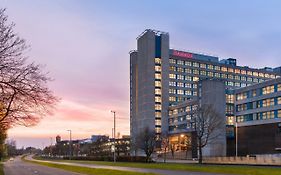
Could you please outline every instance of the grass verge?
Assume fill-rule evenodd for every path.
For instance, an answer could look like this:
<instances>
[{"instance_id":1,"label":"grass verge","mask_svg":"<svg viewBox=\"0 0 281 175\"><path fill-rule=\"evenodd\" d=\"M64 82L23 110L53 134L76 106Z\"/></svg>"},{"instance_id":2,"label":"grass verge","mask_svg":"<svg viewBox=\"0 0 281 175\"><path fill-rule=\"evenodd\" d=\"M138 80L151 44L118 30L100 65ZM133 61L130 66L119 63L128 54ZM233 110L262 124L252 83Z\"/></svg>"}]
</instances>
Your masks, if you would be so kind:
<instances>
[{"instance_id":1,"label":"grass verge","mask_svg":"<svg viewBox=\"0 0 281 175\"><path fill-rule=\"evenodd\" d=\"M3 162L0 162L0 175L4 175L3 164Z\"/></svg>"},{"instance_id":2,"label":"grass verge","mask_svg":"<svg viewBox=\"0 0 281 175\"><path fill-rule=\"evenodd\" d=\"M24 159L24 157L23 156L22 160L28 162L37 164L54 168L62 169L68 171L80 173L88 175L155 175L157 174L149 173L141 173L137 172L121 171L117 170L101 169L90 168L77 166L63 165L53 163L49 163L33 161Z\"/></svg>"},{"instance_id":3,"label":"grass verge","mask_svg":"<svg viewBox=\"0 0 281 175\"><path fill-rule=\"evenodd\" d=\"M202 165L194 164L190 164L168 163L141 163L123 162L119 162L113 163L115 162L95 161L86 161L66 160L60 160L58 161L69 162L73 162L87 164L95 164L102 165L119 166L130 167L143 168L147 168L160 169L171 170L192 171L199 172L220 173L229 174L250 175L281 175L281 168L279 167L250 166L238 165L209 165L204 164Z\"/></svg>"}]
</instances>

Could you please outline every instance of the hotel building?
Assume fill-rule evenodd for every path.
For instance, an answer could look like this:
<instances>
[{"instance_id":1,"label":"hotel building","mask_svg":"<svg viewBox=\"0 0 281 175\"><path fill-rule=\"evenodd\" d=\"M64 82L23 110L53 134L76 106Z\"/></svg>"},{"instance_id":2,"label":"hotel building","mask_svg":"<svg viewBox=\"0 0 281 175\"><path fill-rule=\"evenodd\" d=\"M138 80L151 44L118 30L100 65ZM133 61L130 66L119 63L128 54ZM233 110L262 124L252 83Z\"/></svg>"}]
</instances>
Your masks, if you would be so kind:
<instances>
[{"instance_id":1,"label":"hotel building","mask_svg":"<svg viewBox=\"0 0 281 175\"><path fill-rule=\"evenodd\" d=\"M137 38L137 50L130 51L130 129L132 142L143 132L146 127L154 130L156 134L167 133L170 135L172 140L184 133L191 133L190 126L188 122L191 116L185 113L192 109L192 102L196 107L196 98L198 102L198 93L200 93L201 80L209 79L220 80L224 83L224 88L220 90L224 97L224 105L220 105L219 111L224 110L226 127L226 137L232 138L233 134L233 126L236 121L235 117L236 113L236 98L235 94L237 89L250 87L252 85L261 83L267 80L274 79L280 77L280 68L269 68L267 67L259 69L251 68L247 66L238 66L234 58L220 59L215 56L170 49L169 44L169 34L164 32L147 29ZM227 151L223 151L223 155L227 155ZM242 115L237 118L239 122ZM185 108L186 112L183 112L183 108ZM213 91L218 93L214 88ZM221 83L217 83L219 87Z\"/></svg>"}]
</instances>

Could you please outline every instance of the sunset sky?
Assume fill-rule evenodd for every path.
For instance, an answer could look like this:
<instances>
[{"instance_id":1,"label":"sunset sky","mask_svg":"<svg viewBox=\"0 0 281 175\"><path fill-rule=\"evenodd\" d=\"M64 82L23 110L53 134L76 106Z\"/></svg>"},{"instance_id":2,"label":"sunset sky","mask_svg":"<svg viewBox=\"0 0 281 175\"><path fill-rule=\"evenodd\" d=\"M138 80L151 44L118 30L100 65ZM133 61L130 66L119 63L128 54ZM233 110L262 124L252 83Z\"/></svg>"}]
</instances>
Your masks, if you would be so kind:
<instances>
[{"instance_id":1,"label":"sunset sky","mask_svg":"<svg viewBox=\"0 0 281 175\"><path fill-rule=\"evenodd\" d=\"M6 14L9 16L9 20L16 23L15 31L31 45L31 49L26 53L32 61L45 65L45 69L54 80L48 85L61 100L54 115L43 118L37 126L29 128L23 127L15 127L8 132L10 139L16 139L18 147L25 146L43 147L50 144L51 137L54 141L55 135L61 135L63 139L68 139L68 129L72 129L74 139L87 138L94 134L110 134L113 126L113 116L109 111L114 109L117 113L117 132L129 135L129 51L136 48L136 37L147 28L170 32L170 47L179 49L215 55L224 58L232 57L237 59L239 65L248 65L252 67L274 67L281 66L281 25L280 21L281 13L281 1L271 1L271 4L259 1L246 2L242 0L233 2L227 1L193 1L175 0L167 2L162 0L127 1L123 0L103 0L99 1L89 0L48 0L43 1L33 0L0 0L0 8L7 8Z\"/></svg>"}]
</instances>

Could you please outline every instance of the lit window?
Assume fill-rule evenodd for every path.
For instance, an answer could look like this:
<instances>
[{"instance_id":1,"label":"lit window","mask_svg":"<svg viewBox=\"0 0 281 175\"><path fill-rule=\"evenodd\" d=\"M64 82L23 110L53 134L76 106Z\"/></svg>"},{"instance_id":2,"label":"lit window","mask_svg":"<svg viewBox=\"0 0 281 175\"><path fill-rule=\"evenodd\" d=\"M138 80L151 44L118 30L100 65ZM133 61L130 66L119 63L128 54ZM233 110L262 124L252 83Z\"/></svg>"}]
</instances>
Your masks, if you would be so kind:
<instances>
[{"instance_id":1,"label":"lit window","mask_svg":"<svg viewBox=\"0 0 281 175\"><path fill-rule=\"evenodd\" d=\"M248 85L245 83L241 83L241 87L246 87Z\"/></svg>"},{"instance_id":2,"label":"lit window","mask_svg":"<svg viewBox=\"0 0 281 175\"><path fill-rule=\"evenodd\" d=\"M261 73L260 71L259 75L260 77L264 77L264 73Z\"/></svg>"},{"instance_id":3,"label":"lit window","mask_svg":"<svg viewBox=\"0 0 281 175\"><path fill-rule=\"evenodd\" d=\"M207 65L207 68L211 70L213 70L213 65Z\"/></svg>"},{"instance_id":4,"label":"lit window","mask_svg":"<svg viewBox=\"0 0 281 175\"><path fill-rule=\"evenodd\" d=\"M179 72L184 72L184 68L178 67L177 70Z\"/></svg>"},{"instance_id":5,"label":"lit window","mask_svg":"<svg viewBox=\"0 0 281 175\"><path fill-rule=\"evenodd\" d=\"M184 64L184 61L180 60L177 60L177 64L182 65Z\"/></svg>"},{"instance_id":6,"label":"lit window","mask_svg":"<svg viewBox=\"0 0 281 175\"><path fill-rule=\"evenodd\" d=\"M257 78L253 78L253 81L254 83L258 83L258 79Z\"/></svg>"},{"instance_id":7,"label":"lit window","mask_svg":"<svg viewBox=\"0 0 281 175\"><path fill-rule=\"evenodd\" d=\"M155 125L157 126L161 126L161 120L157 119L155 121Z\"/></svg>"},{"instance_id":8,"label":"lit window","mask_svg":"<svg viewBox=\"0 0 281 175\"><path fill-rule=\"evenodd\" d=\"M233 73L234 72L233 68L228 68L228 72Z\"/></svg>"},{"instance_id":9,"label":"lit window","mask_svg":"<svg viewBox=\"0 0 281 175\"><path fill-rule=\"evenodd\" d=\"M171 81L173 82L171 82L170 80L169 85L170 86L176 86L176 82Z\"/></svg>"},{"instance_id":10,"label":"lit window","mask_svg":"<svg viewBox=\"0 0 281 175\"><path fill-rule=\"evenodd\" d=\"M177 94L183 95L184 93L185 92L181 89L178 89L177 92Z\"/></svg>"},{"instance_id":11,"label":"lit window","mask_svg":"<svg viewBox=\"0 0 281 175\"><path fill-rule=\"evenodd\" d=\"M278 97L277 100L277 104L280 105L281 103L281 97Z\"/></svg>"},{"instance_id":12,"label":"lit window","mask_svg":"<svg viewBox=\"0 0 281 175\"><path fill-rule=\"evenodd\" d=\"M214 74L216 75L214 76L219 78L220 77L220 73L215 72L217 73Z\"/></svg>"},{"instance_id":13,"label":"lit window","mask_svg":"<svg viewBox=\"0 0 281 175\"><path fill-rule=\"evenodd\" d=\"M207 74L209 77L213 77L213 72L207 72Z\"/></svg>"},{"instance_id":14,"label":"lit window","mask_svg":"<svg viewBox=\"0 0 281 175\"><path fill-rule=\"evenodd\" d=\"M157 102L161 103L161 97L157 96L155 96L155 102Z\"/></svg>"},{"instance_id":15,"label":"lit window","mask_svg":"<svg viewBox=\"0 0 281 175\"><path fill-rule=\"evenodd\" d=\"M266 78L269 78L270 77L269 74L265 73L267 74L264 74L265 79Z\"/></svg>"},{"instance_id":16,"label":"lit window","mask_svg":"<svg viewBox=\"0 0 281 175\"><path fill-rule=\"evenodd\" d=\"M192 77L190 76L185 76L185 80L190 81L192 81Z\"/></svg>"},{"instance_id":17,"label":"lit window","mask_svg":"<svg viewBox=\"0 0 281 175\"><path fill-rule=\"evenodd\" d=\"M270 74L270 78L274 79L275 77L276 76L272 74L271 76Z\"/></svg>"},{"instance_id":18,"label":"lit window","mask_svg":"<svg viewBox=\"0 0 281 175\"><path fill-rule=\"evenodd\" d=\"M169 59L169 63L174 64L176 63L176 60L174 59Z\"/></svg>"},{"instance_id":19,"label":"lit window","mask_svg":"<svg viewBox=\"0 0 281 175\"><path fill-rule=\"evenodd\" d=\"M234 86L234 82L229 81L228 84L228 86Z\"/></svg>"},{"instance_id":20,"label":"lit window","mask_svg":"<svg viewBox=\"0 0 281 175\"><path fill-rule=\"evenodd\" d=\"M220 70L220 66L215 66L215 70L219 70L218 71Z\"/></svg>"},{"instance_id":21,"label":"lit window","mask_svg":"<svg viewBox=\"0 0 281 175\"><path fill-rule=\"evenodd\" d=\"M184 80L184 76L182 75L177 75L177 79L182 80Z\"/></svg>"},{"instance_id":22,"label":"lit window","mask_svg":"<svg viewBox=\"0 0 281 175\"><path fill-rule=\"evenodd\" d=\"M235 73L237 74L240 74L240 69L235 69Z\"/></svg>"},{"instance_id":23,"label":"lit window","mask_svg":"<svg viewBox=\"0 0 281 175\"><path fill-rule=\"evenodd\" d=\"M193 67L199 67L199 63L195 62L193 62Z\"/></svg>"},{"instance_id":24,"label":"lit window","mask_svg":"<svg viewBox=\"0 0 281 175\"><path fill-rule=\"evenodd\" d=\"M247 93L245 92L241 93L240 93L236 95L236 100L242 100L247 98Z\"/></svg>"},{"instance_id":25,"label":"lit window","mask_svg":"<svg viewBox=\"0 0 281 175\"><path fill-rule=\"evenodd\" d=\"M281 110L278 110L278 118L281 118Z\"/></svg>"},{"instance_id":26,"label":"lit window","mask_svg":"<svg viewBox=\"0 0 281 175\"><path fill-rule=\"evenodd\" d=\"M191 91L189 90L185 90L185 95L191 95Z\"/></svg>"},{"instance_id":27,"label":"lit window","mask_svg":"<svg viewBox=\"0 0 281 175\"><path fill-rule=\"evenodd\" d=\"M281 91L281 84L278 84L277 87L277 91Z\"/></svg>"},{"instance_id":28,"label":"lit window","mask_svg":"<svg viewBox=\"0 0 281 175\"><path fill-rule=\"evenodd\" d=\"M252 71L247 71L247 74L252 76Z\"/></svg>"},{"instance_id":29,"label":"lit window","mask_svg":"<svg viewBox=\"0 0 281 175\"><path fill-rule=\"evenodd\" d=\"M161 127L155 127L155 133L159 134L160 132L161 134Z\"/></svg>"},{"instance_id":30,"label":"lit window","mask_svg":"<svg viewBox=\"0 0 281 175\"><path fill-rule=\"evenodd\" d=\"M234 95L232 94L226 94L226 103L234 103Z\"/></svg>"},{"instance_id":31,"label":"lit window","mask_svg":"<svg viewBox=\"0 0 281 175\"><path fill-rule=\"evenodd\" d=\"M176 94L176 89L171 89L170 87L169 92L171 94Z\"/></svg>"},{"instance_id":32,"label":"lit window","mask_svg":"<svg viewBox=\"0 0 281 175\"><path fill-rule=\"evenodd\" d=\"M180 87L184 87L184 83L182 82L177 82L177 86Z\"/></svg>"},{"instance_id":33,"label":"lit window","mask_svg":"<svg viewBox=\"0 0 281 175\"><path fill-rule=\"evenodd\" d=\"M227 119L227 125L233 125L234 123L234 116L228 116Z\"/></svg>"},{"instance_id":34,"label":"lit window","mask_svg":"<svg viewBox=\"0 0 281 175\"><path fill-rule=\"evenodd\" d=\"M225 74L221 74L221 78L227 78L227 75Z\"/></svg>"},{"instance_id":35,"label":"lit window","mask_svg":"<svg viewBox=\"0 0 281 175\"><path fill-rule=\"evenodd\" d=\"M241 81L246 81L246 77L245 76L241 76Z\"/></svg>"},{"instance_id":36,"label":"lit window","mask_svg":"<svg viewBox=\"0 0 281 175\"><path fill-rule=\"evenodd\" d=\"M262 88L262 94L269 94L274 92L274 85L270 85L272 86L269 86Z\"/></svg>"},{"instance_id":37,"label":"lit window","mask_svg":"<svg viewBox=\"0 0 281 175\"><path fill-rule=\"evenodd\" d=\"M176 78L176 75L174 74L169 74L169 78L174 79Z\"/></svg>"},{"instance_id":38,"label":"lit window","mask_svg":"<svg viewBox=\"0 0 281 175\"><path fill-rule=\"evenodd\" d=\"M202 75L206 76L206 71L200 71L200 75Z\"/></svg>"},{"instance_id":39,"label":"lit window","mask_svg":"<svg viewBox=\"0 0 281 175\"><path fill-rule=\"evenodd\" d=\"M236 75L235 78L235 80L240 80L240 76Z\"/></svg>"},{"instance_id":40,"label":"lit window","mask_svg":"<svg viewBox=\"0 0 281 175\"><path fill-rule=\"evenodd\" d=\"M247 81L252 82L253 80L253 78L249 77L248 76Z\"/></svg>"},{"instance_id":41,"label":"lit window","mask_svg":"<svg viewBox=\"0 0 281 175\"><path fill-rule=\"evenodd\" d=\"M155 71L161 72L161 66L155 66Z\"/></svg>"},{"instance_id":42,"label":"lit window","mask_svg":"<svg viewBox=\"0 0 281 175\"><path fill-rule=\"evenodd\" d=\"M274 98L269 98L271 99L266 99L262 101L262 106L265 107L269 107L274 105Z\"/></svg>"},{"instance_id":43,"label":"lit window","mask_svg":"<svg viewBox=\"0 0 281 175\"><path fill-rule=\"evenodd\" d=\"M160 73L156 73L155 75L155 79L161 79L161 74Z\"/></svg>"},{"instance_id":44,"label":"lit window","mask_svg":"<svg viewBox=\"0 0 281 175\"><path fill-rule=\"evenodd\" d=\"M193 73L193 74L197 74L198 75L199 74L199 70L195 70L194 68Z\"/></svg>"},{"instance_id":45,"label":"lit window","mask_svg":"<svg viewBox=\"0 0 281 175\"><path fill-rule=\"evenodd\" d=\"M223 67L222 66L221 71L226 72L227 72L227 67Z\"/></svg>"},{"instance_id":46,"label":"lit window","mask_svg":"<svg viewBox=\"0 0 281 175\"><path fill-rule=\"evenodd\" d=\"M161 81L155 81L155 87L161 87Z\"/></svg>"},{"instance_id":47,"label":"lit window","mask_svg":"<svg viewBox=\"0 0 281 175\"><path fill-rule=\"evenodd\" d=\"M197 96L197 91L193 91L193 96Z\"/></svg>"},{"instance_id":48,"label":"lit window","mask_svg":"<svg viewBox=\"0 0 281 175\"><path fill-rule=\"evenodd\" d=\"M200 66L200 68L206 68L206 64L201 63Z\"/></svg>"},{"instance_id":49,"label":"lit window","mask_svg":"<svg viewBox=\"0 0 281 175\"><path fill-rule=\"evenodd\" d=\"M196 89L197 88L197 84L192 84L193 88Z\"/></svg>"},{"instance_id":50,"label":"lit window","mask_svg":"<svg viewBox=\"0 0 281 175\"><path fill-rule=\"evenodd\" d=\"M155 89L155 94L157 95L161 95L161 89Z\"/></svg>"},{"instance_id":51,"label":"lit window","mask_svg":"<svg viewBox=\"0 0 281 175\"><path fill-rule=\"evenodd\" d=\"M159 58L155 58L155 63L157 64L161 64L161 59Z\"/></svg>"},{"instance_id":52,"label":"lit window","mask_svg":"<svg viewBox=\"0 0 281 175\"><path fill-rule=\"evenodd\" d=\"M233 79L233 75L229 74L231 75L228 75L228 79Z\"/></svg>"},{"instance_id":53,"label":"lit window","mask_svg":"<svg viewBox=\"0 0 281 175\"><path fill-rule=\"evenodd\" d=\"M171 66L169 67L170 71L176 71L176 67L175 66Z\"/></svg>"},{"instance_id":54,"label":"lit window","mask_svg":"<svg viewBox=\"0 0 281 175\"><path fill-rule=\"evenodd\" d=\"M161 110L161 104L155 104L155 110Z\"/></svg>"},{"instance_id":55,"label":"lit window","mask_svg":"<svg viewBox=\"0 0 281 175\"><path fill-rule=\"evenodd\" d=\"M185 65L187 66L191 66L191 62L189 61L185 61Z\"/></svg>"},{"instance_id":56,"label":"lit window","mask_svg":"<svg viewBox=\"0 0 281 175\"><path fill-rule=\"evenodd\" d=\"M241 83L237 82L235 82L235 86L237 87L241 87Z\"/></svg>"},{"instance_id":57,"label":"lit window","mask_svg":"<svg viewBox=\"0 0 281 175\"><path fill-rule=\"evenodd\" d=\"M176 100L177 99L173 96L170 96L169 99L170 102L175 102Z\"/></svg>"},{"instance_id":58,"label":"lit window","mask_svg":"<svg viewBox=\"0 0 281 175\"><path fill-rule=\"evenodd\" d=\"M246 70L241 70L241 74L246 75Z\"/></svg>"},{"instance_id":59,"label":"lit window","mask_svg":"<svg viewBox=\"0 0 281 175\"><path fill-rule=\"evenodd\" d=\"M199 79L199 77L193 77L193 81L198 81Z\"/></svg>"},{"instance_id":60,"label":"lit window","mask_svg":"<svg viewBox=\"0 0 281 175\"><path fill-rule=\"evenodd\" d=\"M253 72L253 76L258 76L258 72Z\"/></svg>"},{"instance_id":61,"label":"lit window","mask_svg":"<svg viewBox=\"0 0 281 175\"><path fill-rule=\"evenodd\" d=\"M252 96L255 97L257 94L257 90L253 90L252 92Z\"/></svg>"},{"instance_id":62,"label":"lit window","mask_svg":"<svg viewBox=\"0 0 281 175\"><path fill-rule=\"evenodd\" d=\"M185 69L185 73L187 73L191 74L191 69L187 68Z\"/></svg>"}]
</instances>

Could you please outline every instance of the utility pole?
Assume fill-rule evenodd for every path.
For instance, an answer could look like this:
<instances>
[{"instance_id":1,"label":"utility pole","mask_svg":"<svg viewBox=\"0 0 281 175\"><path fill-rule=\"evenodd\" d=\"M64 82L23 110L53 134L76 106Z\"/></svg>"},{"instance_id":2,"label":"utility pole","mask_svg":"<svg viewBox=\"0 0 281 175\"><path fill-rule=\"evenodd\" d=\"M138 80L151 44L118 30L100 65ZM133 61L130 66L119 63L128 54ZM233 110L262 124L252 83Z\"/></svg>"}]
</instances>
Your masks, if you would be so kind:
<instances>
[{"instance_id":1,"label":"utility pole","mask_svg":"<svg viewBox=\"0 0 281 175\"><path fill-rule=\"evenodd\" d=\"M115 151L116 153L115 149L116 150L115 146L116 134L116 111L111 111L114 115L114 121L113 136L113 145L114 151L113 149L114 162L116 162L116 155Z\"/></svg>"},{"instance_id":2,"label":"utility pole","mask_svg":"<svg viewBox=\"0 0 281 175\"><path fill-rule=\"evenodd\" d=\"M69 160L71 160L72 148L72 130L67 130L69 133Z\"/></svg>"}]
</instances>

